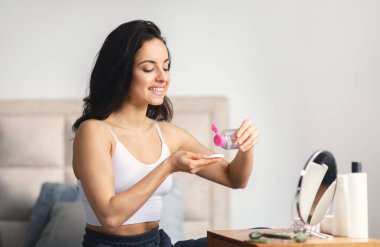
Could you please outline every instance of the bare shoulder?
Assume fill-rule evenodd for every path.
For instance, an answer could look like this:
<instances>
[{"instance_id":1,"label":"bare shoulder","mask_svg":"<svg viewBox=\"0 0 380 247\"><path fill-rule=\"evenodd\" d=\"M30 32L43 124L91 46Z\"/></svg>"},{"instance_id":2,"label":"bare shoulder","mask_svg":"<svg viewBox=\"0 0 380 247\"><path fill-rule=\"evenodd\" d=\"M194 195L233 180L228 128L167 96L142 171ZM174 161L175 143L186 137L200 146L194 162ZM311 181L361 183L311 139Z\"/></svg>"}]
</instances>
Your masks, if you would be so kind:
<instances>
[{"instance_id":1,"label":"bare shoulder","mask_svg":"<svg viewBox=\"0 0 380 247\"><path fill-rule=\"evenodd\" d=\"M189 134L185 129L175 124L169 122L163 121L157 121L161 130L162 131L164 135L171 136L185 136Z\"/></svg>"},{"instance_id":2,"label":"bare shoulder","mask_svg":"<svg viewBox=\"0 0 380 247\"><path fill-rule=\"evenodd\" d=\"M177 150L185 143L189 141L192 137L190 133L183 128L175 124L169 122L163 121L157 121L162 132L164 136L164 138L166 142L172 150Z\"/></svg>"},{"instance_id":3,"label":"bare shoulder","mask_svg":"<svg viewBox=\"0 0 380 247\"><path fill-rule=\"evenodd\" d=\"M109 132L107 125L104 121L94 119L90 119L81 123L78 129L75 134L76 139L77 137L80 138L84 136L88 137L89 136L95 137L99 137L103 135L107 132L107 129Z\"/></svg>"},{"instance_id":4,"label":"bare shoulder","mask_svg":"<svg viewBox=\"0 0 380 247\"><path fill-rule=\"evenodd\" d=\"M82 147L82 145L88 146L89 144L92 145L98 143L102 143L107 149L111 148L113 140L112 134L111 134L109 126L104 121L100 120L91 119L85 121L81 123L78 129L75 134L74 141L74 147Z\"/></svg>"},{"instance_id":5,"label":"bare shoulder","mask_svg":"<svg viewBox=\"0 0 380 247\"><path fill-rule=\"evenodd\" d=\"M80 178L82 175L87 173L86 169L90 169L94 170L94 166L95 167L101 166L101 163L104 164L108 161L111 156L110 154L112 151L112 136L107 125L104 121L98 120L87 120L82 123L76 132L73 145L73 166L74 172L77 178Z\"/></svg>"}]
</instances>

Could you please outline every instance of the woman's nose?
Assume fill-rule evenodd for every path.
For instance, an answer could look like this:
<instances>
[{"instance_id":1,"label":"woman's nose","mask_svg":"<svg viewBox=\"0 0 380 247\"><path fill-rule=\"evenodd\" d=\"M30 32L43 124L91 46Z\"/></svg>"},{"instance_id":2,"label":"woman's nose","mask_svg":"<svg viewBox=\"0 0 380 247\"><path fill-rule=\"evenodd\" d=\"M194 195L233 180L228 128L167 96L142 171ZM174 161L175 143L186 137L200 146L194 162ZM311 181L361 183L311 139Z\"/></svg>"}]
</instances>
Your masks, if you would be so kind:
<instances>
[{"instance_id":1,"label":"woman's nose","mask_svg":"<svg viewBox=\"0 0 380 247\"><path fill-rule=\"evenodd\" d=\"M167 81L167 77L168 77L166 73L167 72L162 69L160 69L157 74L156 79L157 82L163 82Z\"/></svg>"}]
</instances>

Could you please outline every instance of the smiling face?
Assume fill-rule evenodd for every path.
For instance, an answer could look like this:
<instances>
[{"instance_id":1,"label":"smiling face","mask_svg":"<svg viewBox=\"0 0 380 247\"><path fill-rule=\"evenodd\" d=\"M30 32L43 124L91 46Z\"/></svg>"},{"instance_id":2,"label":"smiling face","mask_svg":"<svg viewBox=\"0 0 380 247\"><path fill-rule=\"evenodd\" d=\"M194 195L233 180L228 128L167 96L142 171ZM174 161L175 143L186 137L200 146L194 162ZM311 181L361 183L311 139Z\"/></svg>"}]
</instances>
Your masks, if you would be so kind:
<instances>
[{"instance_id":1,"label":"smiling face","mask_svg":"<svg viewBox=\"0 0 380 247\"><path fill-rule=\"evenodd\" d=\"M133 67L132 81L128 95L128 100L137 104L161 105L163 102L170 83L169 62L169 57L167 47L161 40L155 38L145 42L141 48L137 52L135 58L135 63Z\"/></svg>"}]
</instances>

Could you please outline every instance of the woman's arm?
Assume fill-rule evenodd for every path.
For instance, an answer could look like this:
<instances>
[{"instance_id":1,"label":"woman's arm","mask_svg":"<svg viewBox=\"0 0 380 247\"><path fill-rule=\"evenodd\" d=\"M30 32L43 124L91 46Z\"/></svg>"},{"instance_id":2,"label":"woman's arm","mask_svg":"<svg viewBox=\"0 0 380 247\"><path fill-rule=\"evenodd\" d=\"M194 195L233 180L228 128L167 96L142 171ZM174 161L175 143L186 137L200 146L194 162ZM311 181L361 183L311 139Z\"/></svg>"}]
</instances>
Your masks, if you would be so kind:
<instances>
[{"instance_id":1,"label":"woman's arm","mask_svg":"<svg viewBox=\"0 0 380 247\"><path fill-rule=\"evenodd\" d=\"M100 121L94 120L89 120L82 123L76 134L74 141L73 168L76 176L80 180L85 193L88 200L101 225L111 232L118 226L119 226L135 213L152 195L165 179L172 173L180 170L194 173L203 167L219 159L214 159L210 160L202 159L202 155L185 152L175 152L159 165L150 173L128 190L116 195L114 187L114 177L111 152L112 148L113 138L108 126Z\"/></svg>"},{"instance_id":2,"label":"woman's arm","mask_svg":"<svg viewBox=\"0 0 380 247\"><path fill-rule=\"evenodd\" d=\"M253 166L253 148L259 139L259 133L255 125L249 120L245 120L237 131L238 139L241 143L240 148L235 157L230 163L223 159L212 165L205 167L197 172L197 175L214 182L233 188L241 188L245 187L249 179ZM212 154L214 152L200 143L189 133L185 130L172 124L166 123L161 123L165 135L169 141L173 145L172 149L184 150L197 153Z\"/></svg>"},{"instance_id":3,"label":"woman's arm","mask_svg":"<svg viewBox=\"0 0 380 247\"><path fill-rule=\"evenodd\" d=\"M238 152L234 159L230 164L228 170L230 179L235 188L244 188L247 184L253 167L254 159L254 154L253 149L259 140L259 132L255 124L251 120L247 119L241 125L236 133L240 147Z\"/></svg>"}]
</instances>

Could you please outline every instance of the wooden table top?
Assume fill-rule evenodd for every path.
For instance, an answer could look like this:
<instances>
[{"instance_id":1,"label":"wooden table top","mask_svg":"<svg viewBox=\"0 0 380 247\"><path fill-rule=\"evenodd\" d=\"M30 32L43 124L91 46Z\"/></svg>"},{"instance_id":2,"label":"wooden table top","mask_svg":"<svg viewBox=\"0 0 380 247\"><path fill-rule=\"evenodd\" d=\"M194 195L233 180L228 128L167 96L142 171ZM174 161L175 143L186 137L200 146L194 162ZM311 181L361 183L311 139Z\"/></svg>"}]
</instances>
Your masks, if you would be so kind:
<instances>
[{"instance_id":1,"label":"wooden table top","mask_svg":"<svg viewBox=\"0 0 380 247\"><path fill-rule=\"evenodd\" d=\"M376 239L358 239L339 237L335 237L332 239L325 239L314 236L309 236L309 238L306 242L302 243L298 243L293 240L271 239L271 243L261 243L243 242L249 239L249 233L255 231L265 232L272 233L282 233L287 232L283 229L267 229L263 230L249 229L245 229L243 230L211 230L207 232L208 236L222 240L242 246L254 246L267 247L281 245L285 245L291 247L300 247L304 246L306 247L315 246L313 247L320 246L326 247L330 246L337 247L341 246L360 247L380 247L380 240Z\"/></svg>"}]
</instances>

